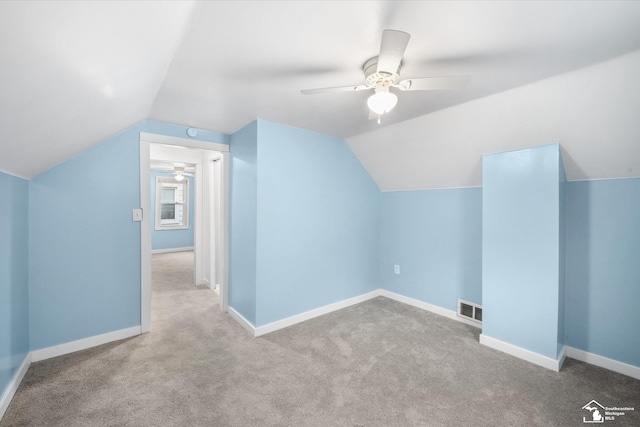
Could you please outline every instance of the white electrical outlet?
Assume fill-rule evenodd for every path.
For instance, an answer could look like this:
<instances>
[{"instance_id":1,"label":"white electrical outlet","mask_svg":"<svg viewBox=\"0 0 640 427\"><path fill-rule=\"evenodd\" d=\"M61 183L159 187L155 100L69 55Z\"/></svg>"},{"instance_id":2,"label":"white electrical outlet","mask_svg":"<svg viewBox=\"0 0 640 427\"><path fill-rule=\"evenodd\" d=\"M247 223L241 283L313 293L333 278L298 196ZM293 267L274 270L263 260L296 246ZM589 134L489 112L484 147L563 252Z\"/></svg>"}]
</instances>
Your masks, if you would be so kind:
<instances>
[{"instance_id":1,"label":"white electrical outlet","mask_svg":"<svg viewBox=\"0 0 640 427\"><path fill-rule=\"evenodd\" d=\"M399 275L400 273L400 266L398 265L394 265L394 273Z\"/></svg>"}]
</instances>

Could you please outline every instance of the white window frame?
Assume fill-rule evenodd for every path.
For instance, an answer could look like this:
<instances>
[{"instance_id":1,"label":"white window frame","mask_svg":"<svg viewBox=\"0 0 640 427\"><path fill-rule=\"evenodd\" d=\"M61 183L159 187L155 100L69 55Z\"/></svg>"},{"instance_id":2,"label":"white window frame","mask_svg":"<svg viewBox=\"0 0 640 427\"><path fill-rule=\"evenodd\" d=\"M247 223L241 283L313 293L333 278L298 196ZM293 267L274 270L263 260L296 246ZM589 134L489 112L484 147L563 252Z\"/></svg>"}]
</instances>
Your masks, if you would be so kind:
<instances>
[{"instance_id":1,"label":"white window frame","mask_svg":"<svg viewBox=\"0 0 640 427\"><path fill-rule=\"evenodd\" d=\"M166 177L158 176L156 179L155 215L155 230L159 231L168 230L172 230L189 229L189 179L186 178L180 182L171 177ZM168 203L162 203L162 189L168 187L173 187L177 189L182 186L182 201L177 197L180 191L176 191L176 199L174 203L182 206L182 221L178 223L162 223L161 215L162 205Z\"/></svg>"}]
</instances>

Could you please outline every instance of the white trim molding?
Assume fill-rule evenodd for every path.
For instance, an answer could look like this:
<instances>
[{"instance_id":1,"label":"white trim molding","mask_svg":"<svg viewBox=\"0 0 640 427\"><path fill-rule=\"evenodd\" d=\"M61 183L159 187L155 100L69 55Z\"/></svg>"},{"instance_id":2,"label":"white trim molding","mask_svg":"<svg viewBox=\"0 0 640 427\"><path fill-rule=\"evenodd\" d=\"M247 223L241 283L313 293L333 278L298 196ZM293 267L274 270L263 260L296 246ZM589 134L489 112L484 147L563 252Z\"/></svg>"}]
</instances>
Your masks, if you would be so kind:
<instances>
[{"instance_id":1,"label":"white trim molding","mask_svg":"<svg viewBox=\"0 0 640 427\"><path fill-rule=\"evenodd\" d=\"M169 253L176 252L193 251L195 247L192 246L188 247L169 248L163 249L155 249L151 251L152 254Z\"/></svg>"},{"instance_id":2,"label":"white trim molding","mask_svg":"<svg viewBox=\"0 0 640 427\"><path fill-rule=\"evenodd\" d=\"M480 334L479 341L483 345L519 358L524 360L554 371L559 372L565 357L566 347L561 351L557 360L505 342L491 337L484 334Z\"/></svg>"},{"instance_id":3,"label":"white trim molding","mask_svg":"<svg viewBox=\"0 0 640 427\"><path fill-rule=\"evenodd\" d=\"M32 354L28 353L19 368L14 375L6 390L0 399L0 420L2 419L10 403L14 396L26 373L32 361Z\"/></svg>"},{"instance_id":4,"label":"white trim molding","mask_svg":"<svg viewBox=\"0 0 640 427\"><path fill-rule=\"evenodd\" d=\"M276 321L255 328L255 335L256 337L303 322L304 321L348 307L368 300L380 296L380 290L376 290L367 293L343 300L314 309Z\"/></svg>"},{"instance_id":5,"label":"white trim molding","mask_svg":"<svg viewBox=\"0 0 640 427\"><path fill-rule=\"evenodd\" d=\"M139 142L140 156L139 160L140 166L139 170L140 180L140 207L143 211L143 218L140 224L140 287L141 297L140 301L141 325L141 332L145 333L151 331L151 289L152 291L151 278L152 247L151 240L151 218L150 169L150 143L141 139Z\"/></svg>"},{"instance_id":6,"label":"white trim molding","mask_svg":"<svg viewBox=\"0 0 640 427\"><path fill-rule=\"evenodd\" d=\"M136 326L129 328L123 329L74 341L69 342L41 349L32 351L32 361L36 362L90 348L104 344L136 336L141 334L141 326Z\"/></svg>"},{"instance_id":7,"label":"white trim molding","mask_svg":"<svg viewBox=\"0 0 640 427\"><path fill-rule=\"evenodd\" d=\"M195 139L189 139L164 135L142 132L139 133L140 140L149 141L147 142L169 145L177 145L192 148L225 152L229 152L229 144L204 141Z\"/></svg>"},{"instance_id":8,"label":"white trim molding","mask_svg":"<svg viewBox=\"0 0 640 427\"><path fill-rule=\"evenodd\" d=\"M379 291L381 296L403 303L443 316L459 322L482 329L482 325L476 322L458 316L456 311L447 309L439 306L427 303L423 301L408 297L386 290L380 289Z\"/></svg>"},{"instance_id":9,"label":"white trim molding","mask_svg":"<svg viewBox=\"0 0 640 427\"><path fill-rule=\"evenodd\" d=\"M561 350L558 355L558 360L559 366L558 371L561 369L565 361L567 356L568 346L564 345L563 346Z\"/></svg>"},{"instance_id":10,"label":"white trim molding","mask_svg":"<svg viewBox=\"0 0 640 427\"><path fill-rule=\"evenodd\" d=\"M151 153L151 144L160 144L191 148L216 152L220 159L220 164L222 199L220 209L221 224L220 237L221 250L216 255L219 260L220 268L220 310L226 313L228 280L228 230L230 162L229 145L224 143L209 142L155 134L140 132L139 137L140 159L140 207L143 211L143 218L140 224L141 277L140 284L141 297L140 301L141 325L141 333L151 332L152 327L151 304L152 287L151 282L151 222L150 215L144 211L151 212L150 177ZM201 161L196 163L194 218L194 250L196 258L194 273L194 280L197 285L202 277L202 257L204 252L201 246L202 236L201 230L202 220L202 196L202 178Z\"/></svg>"},{"instance_id":11,"label":"white trim molding","mask_svg":"<svg viewBox=\"0 0 640 427\"><path fill-rule=\"evenodd\" d=\"M458 316L456 311L448 309L419 300L401 295L384 289L379 289L364 294L315 309L261 326L256 327L229 305L227 313L253 336L258 337L296 324L329 313L381 296L437 314L462 323L481 329L481 325ZM567 357L571 358L629 376L640 380L640 367L621 362L581 350L567 346L563 346L556 360L488 336L480 333L479 342L484 345L554 371L559 372Z\"/></svg>"},{"instance_id":12,"label":"white trim molding","mask_svg":"<svg viewBox=\"0 0 640 427\"><path fill-rule=\"evenodd\" d=\"M597 366L635 378L640 380L640 367L632 365L582 350L571 347L567 347L566 357Z\"/></svg>"},{"instance_id":13,"label":"white trim molding","mask_svg":"<svg viewBox=\"0 0 640 427\"><path fill-rule=\"evenodd\" d=\"M228 311L231 316L255 337L267 334L325 314L326 314L381 296L434 313L477 328L482 328L478 323L459 317L455 311L447 309L415 299L382 289L378 289L373 291L340 301L279 320L262 326L256 327L229 305Z\"/></svg>"},{"instance_id":14,"label":"white trim molding","mask_svg":"<svg viewBox=\"0 0 640 427\"><path fill-rule=\"evenodd\" d=\"M253 336L255 337L255 328L252 323L245 318L231 306L228 306L227 309L230 316L235 320Z\"/></svg>"},{"instance_id":15,"label":"white trim molding","mask_svg":"<svg viewBox=\"0 0 640 427\"><path fill-rule=\"evenodd\" d=\"M257 327L245 318L231 306L227 306L229 315L248 331L250 332L252 336L257 337L306 321L319 316L333 312L374 298L380 296L380 290L373 291L317 308Z\"/></svg>"}]
</instances>

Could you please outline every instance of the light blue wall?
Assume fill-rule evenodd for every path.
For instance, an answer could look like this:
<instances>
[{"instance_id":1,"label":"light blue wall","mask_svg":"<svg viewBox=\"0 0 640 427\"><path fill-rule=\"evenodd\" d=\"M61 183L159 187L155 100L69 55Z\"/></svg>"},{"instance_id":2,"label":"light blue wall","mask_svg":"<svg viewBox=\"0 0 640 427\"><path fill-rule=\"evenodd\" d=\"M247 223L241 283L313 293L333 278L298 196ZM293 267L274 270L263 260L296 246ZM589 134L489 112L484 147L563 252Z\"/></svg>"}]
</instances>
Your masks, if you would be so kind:
<instances>
[{"instance_id":1,"label":"light blue wall","mask_svg":"<svg viewBox=\"0 0 640 427\"><path fill-rule=\"evenodd\" d=\"M257 206L257 122L255 121L231 135L230 142L231 169L230 198L229 239L229 289L228 304L254 325L256 318L256 254Z\"/></svg>"},{"instance_id":2,"label":"light blue wall","mask_svg":"<svg viewBox=\"0 0 640 427\"><path fill-rule=\"evenodd\" d=\"M481 208L485 190L479 188L381 193L342 140L259 120L230 136L202 131L197 139L231 144L232 164L230 235L230 305L257 326L381 287L455 311L457 297L485 305L484 329L491 328L491 302L481 295ZM185 137L186 127L147 120L29 181L0 173L0 189L10 195L10 220L0 230L0 392L29 351L140 324L139 224L131 221L131 209L139 206L139 164L138 131ZM502 324L506 333L490 335L554 358L565 337L567 345L640 367L640 336L636 332L640 315L634 304L640 300L640 220L640 179L566 183L566 291L562 292L562 262L558 266L560 277L556 291L558 307L544 308L540 290L525 283L519 295L543 306L534 323L553 324L557 345L536 347L535 335L523 334L517 316ZM502 264L508 273L542 262L546 257L562 258L562 204L559 215L548 219L544 213L535 213L541 224L503 222L515 227L516 234L503 233L499 238L521 240L523 234L553 235L559 250L554 254L530 247L526 258ZM501 179L501 186L514 191L514 201L534 211L551 200L524 179L529 171L516 161L504 164L505 169L522 171L526 193L515 179ZM508 286L492 298L511 301ZM401 265L401 275L393 275L393 264ZM561 200L563 188L560 184L555 200ZM552 233L549 224L555 221L559 229ZM522 334L524 343L511 337Z\"/></svg>"},{"instance_id":3,"label":"light blue wall","mask_svg":"<svg viewBox=\"0 0 640 427\"><path fill-rule=\"evenodd\" d=\"M341 139L258 119L257 266L257 284L256 327L379 288L378 266L380 190L345 142Z\"/></svg>"},{"instance_id":4,"label":"light blue wall","mask_svg":"<svg viewBox=\"0 0 640 427\"><path fill-rule=\"evenodd\" d=\"M139 148L136 143L141 126L139 125L30 180L30 280L31 348L34 350L140 324L140 225L132 221L131 210L139 205Z\"/></svg>"},{"instance_id":5,"label":"light blue wall","mask_svg":"<svg viewBox=\"0 0 640 427\"><path fill-rule=\"evenodd\" d=\"M483 156L483 219L482 270L483 334L488 336L551 358L556 359L558 352L560 248L560 145L554 144L532 148Z\"/></svg>"},{"instance_id":6,"label":"light blue wall","mask_svg":"<svg viewBox=\"0 0 640 427\"><path fill-rule=\"evenodd\" d=\"M638 307L640 300L640 178L629 179L574 182L568 182L566 323L567 345L640 367L640 311Z\"/></svg>"},{"instance_id":7,"label":"light blue wall","mask_svg":"<svg viewBox=\"0 0 640 427\"><path fill-rule=\"evenodd\" d=\"M2 199L2 221L0 221L0 397L7 390L13 378L29 351L28 250L28 181L0 172L0 192Z\"/></svg>"},{"instance_id":8,"label":"light blue wall","mask_svg":"<svg viewBox=\"0 0 640 427\"><path fill-rule=\"evenodd\" d=\"M185 127L153 121L144 121L34 178L29 183L29 215L30 333L31 349L34 350L125 328L140 325L140 224L132 221L132 209L140 206L139 183L139 131L187 138ZM222 143L229 141L226 135L202 131L196 139Z\"/></svg>"},{"instance_id":9,"label":"light blue wall","mask_svg":"<svg viewBox=\"0 0 640 427\"><path fill-rule=\"evenodd\" d=\"M189 210L188 229L170 230L155 230L155 223L156 177L173 177L173 174L156 171L151 171L150 177L151 193L151 215L152 223L151 228L152 250L190 247L194 246L194 207L195 190L193 177L185 176L185 180L189 182L189 200L188 198Z\"/></svg>"},{"instance_id":10,"label":"light blue wall","mask_svg":"<svg viewBox=\"0 0 640 427\"><path fill-rule=\"evenodd\" d=\"M383 288L413 298L451 310L457 310L457 298L481 304L482 296L481 268L482 264L482 189L477 188L389 192L382 193L380 263L380 275ZM393 274L395 264L400 265L400 275Z\"/></svg>"}]
</instances>

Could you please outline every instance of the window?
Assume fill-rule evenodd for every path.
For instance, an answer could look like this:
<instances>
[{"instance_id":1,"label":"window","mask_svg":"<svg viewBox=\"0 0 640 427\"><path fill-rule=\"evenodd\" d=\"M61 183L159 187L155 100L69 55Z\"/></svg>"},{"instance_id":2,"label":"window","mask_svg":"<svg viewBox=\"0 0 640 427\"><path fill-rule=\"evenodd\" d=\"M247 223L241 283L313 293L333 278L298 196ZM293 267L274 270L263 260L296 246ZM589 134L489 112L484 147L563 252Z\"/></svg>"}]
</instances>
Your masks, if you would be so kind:
<instances>
[{"instance_id":1,"label":"window","mask_svg":"<svg viewBox=\"0 0 640 427\"><path fill-rule=\"evenodd\" d=\"M178 182L173 177L156 177L156 196L155 205L156 213L155 230L164 230L187 229L189 226L188 222L189 214L189 202L188 198L189 194L189 179Z\"/></svg>"}]
</instances>

